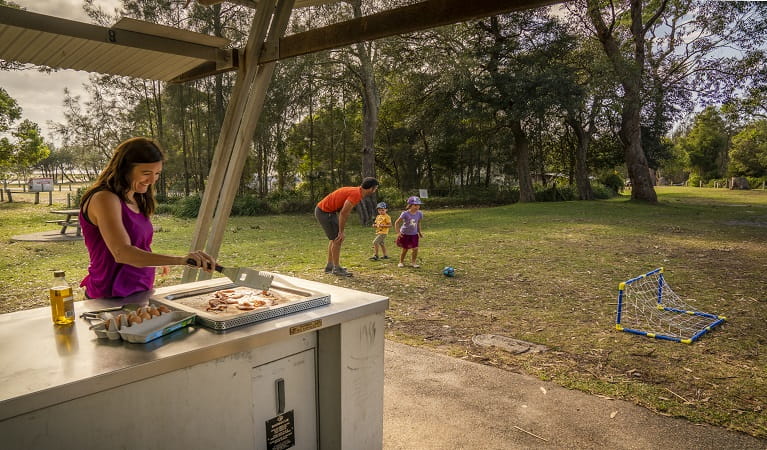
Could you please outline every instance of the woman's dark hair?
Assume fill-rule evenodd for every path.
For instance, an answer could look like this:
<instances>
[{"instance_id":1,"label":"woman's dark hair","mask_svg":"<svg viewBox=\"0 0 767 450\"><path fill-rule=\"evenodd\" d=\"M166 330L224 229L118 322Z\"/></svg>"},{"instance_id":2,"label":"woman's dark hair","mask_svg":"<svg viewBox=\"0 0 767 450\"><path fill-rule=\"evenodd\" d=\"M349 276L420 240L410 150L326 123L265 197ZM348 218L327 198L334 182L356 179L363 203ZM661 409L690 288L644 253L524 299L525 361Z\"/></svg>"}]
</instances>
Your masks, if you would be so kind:
<instances>
[{"instance_id":1,"label":"woman's dark hair","mask_svg":"<svg viewBox=\"0 0 767 450\"><path fill-rule=\"evenodd\" d=\"M155 211L154 186L150 185L146 193L141 194L136 193L133 199L129 199L125 196L131 187L129 177L134 166L139 164L160 162L164 161L164 152L156 141L143 137L136 137L124 141L116 147L110 160L93 185L83 194L80 203L81 210L91 196L97 192L104 190L114 193L124 201L135 200L141 213L149 218Z\"/></svg>"}]
</instances>

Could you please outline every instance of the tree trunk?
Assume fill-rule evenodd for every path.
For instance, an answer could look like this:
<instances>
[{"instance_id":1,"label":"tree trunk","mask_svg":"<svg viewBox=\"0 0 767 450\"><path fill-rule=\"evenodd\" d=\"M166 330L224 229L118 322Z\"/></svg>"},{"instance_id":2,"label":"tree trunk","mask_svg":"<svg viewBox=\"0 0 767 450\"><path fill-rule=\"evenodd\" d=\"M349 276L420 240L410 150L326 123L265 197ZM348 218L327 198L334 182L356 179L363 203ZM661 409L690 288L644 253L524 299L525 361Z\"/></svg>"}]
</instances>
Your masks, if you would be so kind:
<instances>
[{"instance_id":1,"label":"tree trunk","mask_svg":"<svg viewBox=\"0 0 767 450\"><path fill-rule=\"evenodd\" d=\"M375 78L372 59L363 42L355 45L360 63L360 74L362 86L363 119L362 142L362 161L361 174L363 178L376 176L374 143L378 124L379 96ZM376 195L374 194L364 199L357 208L361 223L365 225L371 224L375 216ZM355 18L362 18L361 4L360 0L351 1Z\"/></svg>"},{"instance_id":2,"label":"tree trunk","mask_svg":"<svg viewBox=\"0 0 767 450\"><path fill-rule=\"evenodd\" d=\"M186 88L183 84L180 89L181 113L181 117L182 147L183 170L184 174L184 193L187 198L190 194L190 180L191 176L189 166L190 155L187 131L187 123L185 97ZM190 128L191 130L191 123Z\"/></svg>"},{"instance_id":3,"label":"tree trunk","mask_svg":"<svg viewBox=\"0 0 767 450\"><path fill-rule=\"evenodd\" d=\"M567 121L575 134L577 142L575 160L575 178L580 200L593 200L594 196L588 176L587 159L588 148L590 144L591 136L584 128L581 123L574 117L572 112L568 112L568 117Z\"/></svg>"},{"instance_id":4,"label":"tree trunk","mask_svg":"<svg viewBox=\"0 0 767 450\"><path fill-rule=\"evenodd\" d=\"M634 47L634 59L627 59L622 56L619 46L611 28L606 25L599 8L601 3L596 0L587 0L589 17L595 28L597 36L620 81L624 91L621 126L619 136L624 148L624 154L629 175L632 185L631 199L657 203L657 196L654 190L649 168L641 141L641 107L642 73L644 68L645 52L644 40L645 28L642 22L642 0L631 0L631 31ZM665 7L665 1L662 1L661 10ZM657 14L653 20L657 20Z\"/></svg>"},{"instance_id":5,"label":"tree trunk","mask_svg":"<svg viewBox=\"0 0 767 450\"><path fill-rule=\"evenodd\" d=\"M514 138L513 150L516 157L517 176L519 181L520 189L520 197L519 201L524 203L529 202L535 202L535 198L532 180L530 173L529 150L529 144L528 139L524 131L520 120L514 120L511 124L511 128Z\"/></svg>"},{"instance_id":6,"label":"tree trunk","mask_svg":"<svg viewBox=\"0 0 767 450\"><path fill-rule=\"evenodd\" d=\"M627 91L624 100L621 129L619 135L624 147L624 153L629 177L631 181L631 196L632 200L648 201L653 203L657 202L657 197L647 161L641 142L641 129L640 102L638 98L632 99Z\"/></svg>"}]
</instances>

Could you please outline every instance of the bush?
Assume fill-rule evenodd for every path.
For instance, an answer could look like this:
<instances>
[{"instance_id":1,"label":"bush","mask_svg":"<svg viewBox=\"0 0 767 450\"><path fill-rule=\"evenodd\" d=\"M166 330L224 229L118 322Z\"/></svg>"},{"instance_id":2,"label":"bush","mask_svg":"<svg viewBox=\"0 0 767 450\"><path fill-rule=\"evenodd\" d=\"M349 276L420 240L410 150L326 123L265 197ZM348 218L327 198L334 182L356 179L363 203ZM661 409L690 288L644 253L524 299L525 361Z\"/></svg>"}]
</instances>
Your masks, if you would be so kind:
<instances>
[{"instance_id":1,"label":"bush","mask_svg":"<svg viewBox=\"0 0 767 450\"><path fill-rule=\"evenodd\" d=\"M377 202L386 202L390 209L395 209L404 208L407 198L404 193L400 191L395 187L383 187L378 189L377 193Z\"/></svg>"},{"instance_id":2,"label":"bush","mask_svg":"<svg viewBox=\"0 0 767 450\"><path fill-rule=\"evenodd\" d=\"M700 187L701 185L702 179L700 175L694 174L690 174L690 175L687 181L687 185L691 187Z\"/></svg>"},{"instance_id":3,"label":"bush","mask_svg":"<svg viewBox=\"0 0 767 450\"><path fill-rule=\"evenodd\" d=\"M601 176L599 182L603 185L613 190L614 194L622 193L625 185L625 180L618 174L613 172L609 174Z\"/></svg>"},{"instance_id":4,"label":"bush","mask_svg":"<svg viewBox=\"0 0 767 450\"><path fill-rule=\"evenodd\" d=\"M746 177L747 180L751 189L761 189L767 181L767 177Z\"/></svg>"},{"instance_id":5,"label":"bush","mask_svg":"<svg viewBox=\"0 0 767 450\"><path fill-rule=\"evenodd\" d=\"M519 192L518 188L506 189L501 190L496 187L472 186L459 190L455 190L444 196L438 196L430 197L425 201L431 208L444 207L460 207L484 205L501 205L514 203L519 200ZM403 207L405 200L403 199Z\"/></svg>"},{"instance_id":6,"label":"bush","mask_svg":"<svg viewBox=\"0 0 767 450\"><path fill-rule=\"evenodd\" d=\"M544 186L537 184L534 185L535 195L535 200L540 202L563 201L568 201L577 199L577 193L573 186L565 185L567 186L559 186L555 185L551 186Z\"/></svg>"},{"instance_id":7,"label":"bush","mask_svg":"<svg viewBox=\"0 0 767 450\"><path fill-rule=\"evenodd\" d=\"M85 193L88 188L89 187L78 187L76 191L73 201L73 205L78 208L83 195Z\"/></svg>"},{"instance_id":8,"label":"bush","mask_svg":"<svg viewBox=\"0 0 767 450\"><path fill-rule=\"evenodd\" d=\"M231 215L236 216L253 216L261 214L269 214L271 211L268 201L251 194L247 194L236 197L232 205Z\"/></svg>"},{"instance_id":9,"label":"bush","mask_svg":"<svg viewBox=\"0 0 767 450\"><path fill-rule=\"evenodd\" d=\"M182 218L193 218L197 217L201 204L201 197L199 193L197 193L180 199L173 204L169 205L171 211L174 216Z\"/></svg>"},{"instance_id":10,"label":"bush","mask_svg":"<svg viewBox=\"0 0 767 450\"><path fill-rule=\"evenodd\" d=\"M713 188L726 188L728 185L728 180L724 178L716 178L710 180L706 183L705 184L706 187Z\"/></svg>"},{"instance_id":11,"label":"bush","mask_svg":"<svg viewBox=\"0 0 767 450\"><path fill-rule=\"evenodd\" d=\"M282 213L313 212L315 205L306 193L296 190L272 191L267 197L266 203L268 208L273 212Z\"/></svg>"},{"instance_id":12,"label":"bush","mask_svg":"<svg viewBox=\"0 0 767 450\"><path fill-rule=\"evenodd\" d=\"M592 190L595 199L608 199L616 195L617 195L612 189L600 183L592 182L591 185Z\"/></svg>"}]
</instances>

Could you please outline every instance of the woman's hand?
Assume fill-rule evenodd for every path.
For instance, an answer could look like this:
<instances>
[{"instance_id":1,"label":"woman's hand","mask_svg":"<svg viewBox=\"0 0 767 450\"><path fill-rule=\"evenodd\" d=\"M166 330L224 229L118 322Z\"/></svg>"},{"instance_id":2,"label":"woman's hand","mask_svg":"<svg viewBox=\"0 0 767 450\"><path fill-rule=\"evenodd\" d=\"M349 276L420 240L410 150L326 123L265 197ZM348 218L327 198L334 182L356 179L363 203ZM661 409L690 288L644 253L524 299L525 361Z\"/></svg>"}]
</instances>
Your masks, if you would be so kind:
<instances>
[{"instance_id":1,"label":"woman's hand","mask_svg":"<svg viewBox=\"0 0 767 450\"><path fill-rule=\"evenodd\" d=\"M189 253L184 259L186 264L191 265L189 260L193 260L195 262L194 267L201 268L207 272L213 272L215 268L216 264L216 259L204 252L199 250Z\"/></svg>"}]
</instances>

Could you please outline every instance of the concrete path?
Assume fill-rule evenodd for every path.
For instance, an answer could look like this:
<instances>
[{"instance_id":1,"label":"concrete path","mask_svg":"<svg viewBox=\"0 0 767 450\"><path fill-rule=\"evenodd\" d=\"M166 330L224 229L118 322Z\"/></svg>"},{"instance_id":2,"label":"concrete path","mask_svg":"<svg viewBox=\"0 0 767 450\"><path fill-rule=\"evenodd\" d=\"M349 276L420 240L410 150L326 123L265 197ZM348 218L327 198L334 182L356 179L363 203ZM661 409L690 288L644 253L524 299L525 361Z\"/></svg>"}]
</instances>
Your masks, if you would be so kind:
<instances>
[{"instance_id":1,"label":"concrete path","mask_svg":"<svg viewBox=\"0 0 767 450\"><path fill-rule=\"evenodd\" d=\"M712 449L767 450L767 442L744 434L704 425L697 425L682 419L665 417L625 401L611 400L564 388L526 376L446 356L386 340L385 348L384 421L384 449L392 450L469 449L485 450L498 449Z\"/></svg>"}]
</instances>

